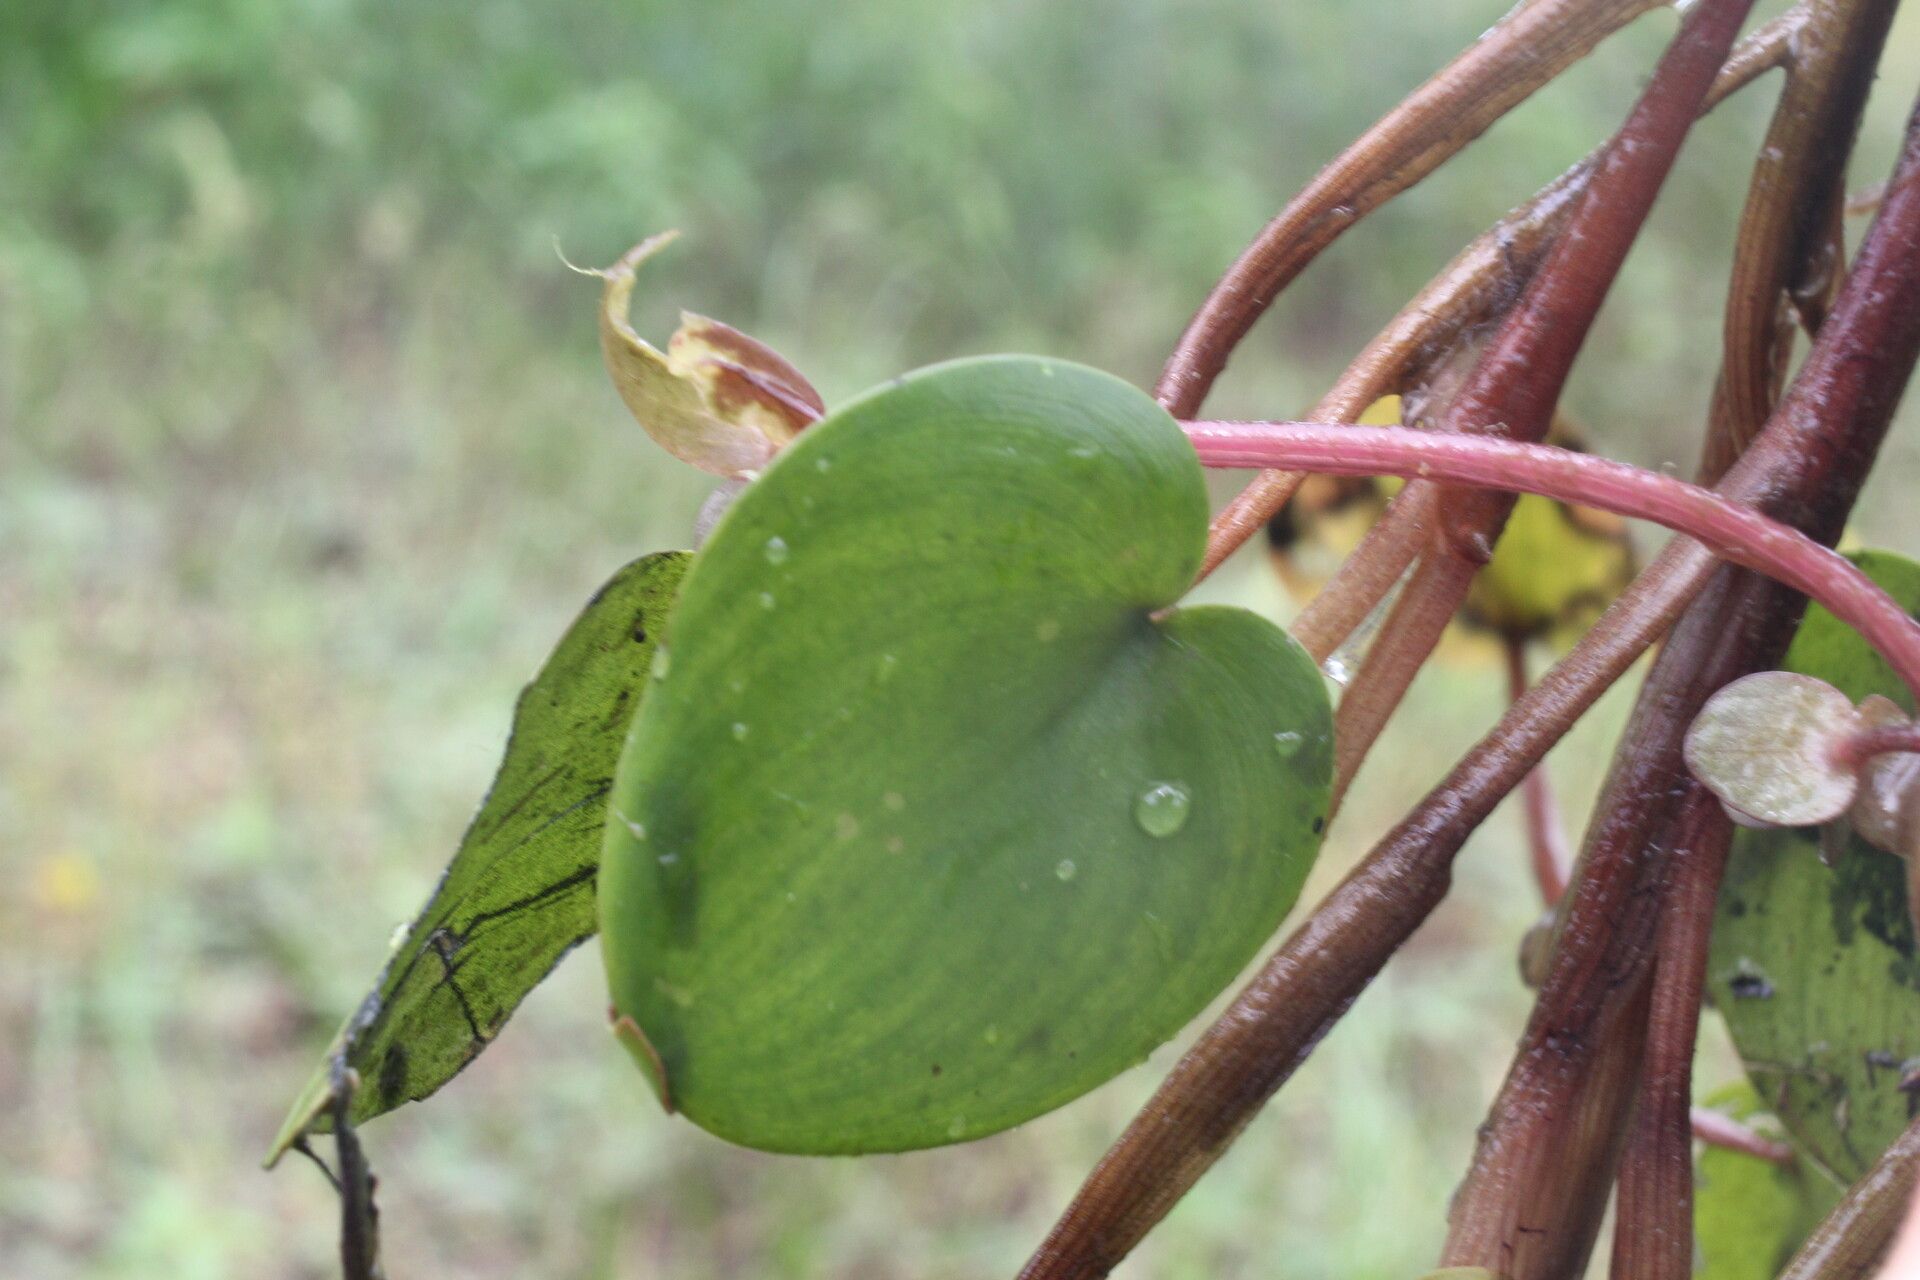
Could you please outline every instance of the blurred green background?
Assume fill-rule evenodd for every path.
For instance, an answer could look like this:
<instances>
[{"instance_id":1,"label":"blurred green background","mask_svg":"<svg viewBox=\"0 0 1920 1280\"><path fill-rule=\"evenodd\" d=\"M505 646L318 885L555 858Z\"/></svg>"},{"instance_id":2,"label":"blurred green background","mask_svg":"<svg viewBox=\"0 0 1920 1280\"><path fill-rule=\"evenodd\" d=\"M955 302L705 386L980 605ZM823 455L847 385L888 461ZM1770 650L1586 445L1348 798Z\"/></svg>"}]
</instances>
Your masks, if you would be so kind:
<instances>
[{"instance_id":1,"label":"blurred green background","mask_svg":"<svg viewBox=\"0 0 1920 1280\"><path fill-rule=\"evenodd\" d=\"M558 261L607 262L642 234L677 225L686 238L642 279L639 328L663 340L681 304L740 324L790 355L833 401L918 362L999 348L1055 352L1147 381L1208 284L1279 204L1349 137L1502 14L1509 0L1293 5L1226 0L716 3L15 0L0 7L0 868L0 1277L323 1277L333 1274L334 1199L311 1167L256 1168L285 1105L427 891L496 764L514 692L594 586L633 554L684 543L705 484L647 442L605 383L592 334L596 289ZM437 1098L369 1126L393 1277L953 1277L1010 1274L1179 1046L1056 1115L978 1145L912 1156L812 1162L737 1151L661 1115L607 1034L591 946L536 993L493 1050ZM1468 849L1451 901L1129 1267L1138 1277L1407 1277L1432 1258L1453 1184L1526 1009L1512 955L1537 909L1507 812ZM1248 343L1211 404L1222 415L1295 413L1457 246L1608 132L1672 29L1664 13L1638 24L1316 265ZM1777 80L1763 81L1699 129L1569 393L1605 453L1687 468L1718 352L1718 305L1749 167ZM1496 714L1497 669L1471 661L1435 664L1363 779L1315 876L1326 885ZM1920 63L1920 24L1905 16L1876 99L1855 177L1883 177ZM1625 704L1614 696L1553 760L1570 809L1582 812ZM1289 610L1258 557L1242 557L1205 588L1284 617ZM1857 522L1868 540L1913 547L1920 509L1882 501ZM1873 493L1892 496L1916 476L1911 434L1897 434Z\"/></svg>"}]
</instances>

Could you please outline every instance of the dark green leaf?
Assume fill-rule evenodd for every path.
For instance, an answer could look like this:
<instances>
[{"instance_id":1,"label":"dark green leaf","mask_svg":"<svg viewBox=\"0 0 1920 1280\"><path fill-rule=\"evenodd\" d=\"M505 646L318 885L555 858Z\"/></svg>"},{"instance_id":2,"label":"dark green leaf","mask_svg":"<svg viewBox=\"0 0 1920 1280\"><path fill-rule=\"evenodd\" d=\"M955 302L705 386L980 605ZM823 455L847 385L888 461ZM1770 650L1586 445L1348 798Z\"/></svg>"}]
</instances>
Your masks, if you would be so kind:
<instances>
[{"instance_id":1,"label":"dark green leaf","mask_svg":"<svg viewBox=\"0 0 1920 1280\"><path fill-rule=\"evenodd\" d=\"M1010 356L944 365L895 382L810 427L726 515L690 570L653 688L620 766L600 892L605 957L630 1046L670 1103L713 1132L751 1146L805 1153L917 1148L991 1133L1060 1105L1144 1058L1230 981L1291 906L1316 851L1329 788L1330 721L1324 684L1311 659L1281 630L1242 610L1196 607L1153 618L1187 588L1199 564L1207 516L1201 469L1176 423L1139 390L1082 366Z\"/></svg>"},{"instance_id":2,"label":"dark green leaf","mask_svg":"<svg viewBox=\"0 0 1920 1280\"><path fill-rule=\"evenodd\" d=\"M647 556L624 567L590 602L519 699L503 764L435 893L401 940L370 995L342 1029L321 1067L292 1110L269 1156L276 1159L299 1134L324 1125L331 1062L340 1054L360 1079L351 1110L356 1123L431 1094L485 1049L523 997L571 949L597 927L594 899L606 801L624 734L647 684L647 675L689 555L671 552Z\"/></svg>"},{"instance_id":3,"label":"dark green leaf","mask_svg":"<svg viewBox=\"0 0 1920 1280\"><path fill-rule=\"evenodd\" d=\"M1709 985L1756 1087L1796 1143L1844 1182L1856 1180L1910 1120L1916 1098L1899 1087L1908 1062L1920 1054L1920 974L1906 902L1905 869L1900 860L1853 837L1831 870L1818 859L1819 832L1804 828L1739 832L1717 909ZM1903 684L1857 634L1817 606L1811 608L1782 665L1831 683L1856 702L1877 692L1913 709ZM1920 605L1920 565L1890 553L1865 552L1855 559L1909 611Z\"/></svg>"}]
</instances>

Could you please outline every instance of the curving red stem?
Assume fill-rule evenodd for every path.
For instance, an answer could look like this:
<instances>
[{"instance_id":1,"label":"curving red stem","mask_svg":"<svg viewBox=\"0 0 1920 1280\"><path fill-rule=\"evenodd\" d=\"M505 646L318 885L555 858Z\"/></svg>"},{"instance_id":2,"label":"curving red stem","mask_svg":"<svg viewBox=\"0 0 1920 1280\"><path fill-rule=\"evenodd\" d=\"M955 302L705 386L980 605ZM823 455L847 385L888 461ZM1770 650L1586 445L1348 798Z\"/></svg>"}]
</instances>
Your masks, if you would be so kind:
<instances>
[{"instance_id":1,"label":"curving red stem","mask_svg":"<svg viewBox=\"0 0 1920 1280\"><path fill-rule=\"evenodd\" d=\"M1195 421L1181 424L1205 465L1215 467L1276 467L1330 474L1403 476L1544 496L1651 521L1698 540L1722 558L1767 575L1818 601L1880 651L1920 698L1920 625L1849 560L1801 533L1700 486L1605 459L1548 446L1516 442L1499 437L1313 423Z\"/></svg>"}]
</instances>

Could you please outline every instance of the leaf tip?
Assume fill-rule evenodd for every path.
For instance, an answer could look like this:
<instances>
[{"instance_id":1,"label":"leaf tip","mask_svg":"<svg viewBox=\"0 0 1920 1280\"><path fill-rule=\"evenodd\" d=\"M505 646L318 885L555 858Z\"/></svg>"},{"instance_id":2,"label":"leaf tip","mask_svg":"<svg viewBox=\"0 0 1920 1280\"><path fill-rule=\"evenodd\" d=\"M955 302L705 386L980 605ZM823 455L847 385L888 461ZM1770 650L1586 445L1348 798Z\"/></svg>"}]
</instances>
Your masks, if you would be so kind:
<instances>
[{"instance_id":1,"label":"leaf tip","mask_svg":"<svg viewBox=\"0 0 1920 1280\"><path fill-rule=\"evenodd\" d=\"M262 1161L262 1169L274 1169L282 1157L296 1145L334 1101L333 1064L330 1057L316 1072L293 1104Z\"/></svg>"}]
</instances>

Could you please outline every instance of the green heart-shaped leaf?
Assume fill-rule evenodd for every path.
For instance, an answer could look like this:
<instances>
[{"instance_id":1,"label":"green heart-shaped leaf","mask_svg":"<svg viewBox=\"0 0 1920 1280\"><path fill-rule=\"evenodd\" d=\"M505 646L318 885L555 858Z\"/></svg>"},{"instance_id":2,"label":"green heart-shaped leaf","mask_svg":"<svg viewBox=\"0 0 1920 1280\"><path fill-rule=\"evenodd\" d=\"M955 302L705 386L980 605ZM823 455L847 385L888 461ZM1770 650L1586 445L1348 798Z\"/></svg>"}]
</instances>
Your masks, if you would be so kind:
<instances>
[{"instance_id":1,"label":"green heart-shaped leaf","mask_svg":"<svg viewBox=\"0 0 1920 1280\"><path fill-rule=\"evenodd\" d=\"M271 1162L309 1128L323 1127L336 1056L361 1079L351 1101L351 1120L357 1123L433 1093L484 1050L529 990L596 928L595 883L608 793L626 727L641 696L674 596L691 557L683 551L645 556L624 566L588 603L518 700L506 752L493 784L429 902L399 940L374 989L341 1029L321 1066L295 1103L268 1156Z\"/></svg>"},{"instance_id":2,"label":"green heart-shaped leaf","mask_svg":"<svg viewBox=\"0 0 1920 1280\"><path fill-rule=\"evenodd\" d=\"M1857 1179L1909 1121L1915 1098L1899 1088L1909 1061L1920 1055L1920 969L1906 903L1905 869L1901 861L1853 836L1831 870L1818 859L1820 832L1810 828L1739 831L1717 908L1711 952L1710 987L1755 1086L1798 1145L1847 1183ZM1879 693L1912 710L1909 694L1888 665L1854 631L1814 605L1785 656L1784 669L1819 677L1856 702ZM1920 607L1920 564L1890 553L1866 551L1853 558L1909 612Z\"/></svg>"},{"instance_id":3,"label":"green heart-shaped leaf","mask_svg":"<svg viewBox=\"0 0 1920 1280\"><path fill-rule=\"evenodd\" d=\"M1220 991L1282 920L1312 861L1327 800L1331 727L1323 682L1311 659L1281 630L1246 612L1209 606L1152 617L1184 592L1199 565L1207 516L1201 469L1176 423L1141 392L1097 370L1026 357L948 363L893 382L811 427L727 514L689 572L650 691L619 766L601 882L601 919L612 994L638 1058L668 1102L717 1135L764 1149L826 1153L908 1149L981 1136L1057 1107L1145 1057Z\"/></svg>"}]
</instances>

